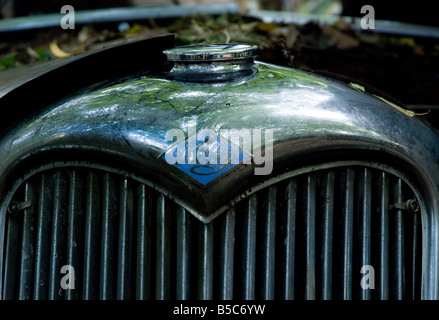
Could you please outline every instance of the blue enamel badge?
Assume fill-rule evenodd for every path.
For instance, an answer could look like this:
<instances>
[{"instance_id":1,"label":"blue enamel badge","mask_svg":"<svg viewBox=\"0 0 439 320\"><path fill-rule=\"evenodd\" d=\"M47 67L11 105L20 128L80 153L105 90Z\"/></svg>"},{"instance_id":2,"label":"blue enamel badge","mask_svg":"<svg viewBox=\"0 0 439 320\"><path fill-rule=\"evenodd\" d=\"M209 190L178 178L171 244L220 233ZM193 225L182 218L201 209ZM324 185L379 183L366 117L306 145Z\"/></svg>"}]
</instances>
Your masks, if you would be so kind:
<instances>
[{"instance_id":1,"label":"blue enamel badge","mask_svg":"<svg viewBox=\"0 0 439 320\"><path fill-rule=\"evenodd\" d=\"M162 157L169 163L200 183L206 185L239 164L247 162L251 159L251 154L244 152L239 146L239 141L234 141L227 136L222 135L210 129L203 129L186 139L181 139L172 145L165 153ZM173 137L178 137L178 135L173 135Z\"/></svg>"}]
</instances>

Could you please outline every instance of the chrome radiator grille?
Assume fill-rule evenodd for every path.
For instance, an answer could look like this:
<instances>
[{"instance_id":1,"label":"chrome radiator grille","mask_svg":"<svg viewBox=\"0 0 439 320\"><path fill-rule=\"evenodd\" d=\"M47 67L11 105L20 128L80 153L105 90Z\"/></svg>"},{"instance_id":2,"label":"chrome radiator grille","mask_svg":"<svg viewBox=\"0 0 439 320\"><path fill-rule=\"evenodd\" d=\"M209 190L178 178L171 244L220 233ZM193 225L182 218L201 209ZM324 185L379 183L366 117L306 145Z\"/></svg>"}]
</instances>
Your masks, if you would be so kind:
<instances>
[{"instance_id":1,"label":"chrome radiator grille","mask_svg":"<svg viewBox=\"0 0 439 320\"><path fill-rule=\"evenodd\" d=\"M388 210L391 204L413 198L413 193L403 181L383 171L359 166L352 166L312 172L284 180L257 192L242 201L209 224L203 224L165 196L134 179L101 170L77 167L54 169L38 173L24 183L13 197L14 201L33 204L22 211L6 214L3 260L2 299L419 299L421 290L422 231L420 215L401 210ZM63 275L60 271L63 265L73 266L75 273L74 289L62 289L60 285ZM374 289L363 290L360 284L364 275L360 269L368 264L375 270Z\"/></svg>"}]
</instances>

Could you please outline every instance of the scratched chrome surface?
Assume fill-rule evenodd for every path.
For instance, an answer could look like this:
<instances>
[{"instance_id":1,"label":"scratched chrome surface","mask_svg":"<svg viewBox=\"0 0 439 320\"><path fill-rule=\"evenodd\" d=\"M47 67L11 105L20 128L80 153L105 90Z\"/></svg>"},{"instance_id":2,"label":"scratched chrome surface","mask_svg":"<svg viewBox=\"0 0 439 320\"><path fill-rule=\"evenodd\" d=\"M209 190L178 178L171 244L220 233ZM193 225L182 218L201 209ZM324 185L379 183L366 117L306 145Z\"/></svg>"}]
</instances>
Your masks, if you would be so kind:
<instances>
[{"instance_id":1,"label":"scratched chrome surface","mask_svg":"<svg viewBox=\"0 0 439 320\"><path fill-rule=\"evenodd\" d=\"M400 156L402 161L412 162L432 184L430 192L437 188L438 176L438 135L416 117L408 117L367 93L361 93L343 84L295 70L257 62L258 73L246 81L202 85L173 81L162 77L146 75L92 91L85 91L49 107L29 121L16 128L0 141L1 172L7 172L14 161L44 148L80 148L85 146L98 149L112 154L112 150L124 153L127 158L146 163L156 163L156 167L167 169L159 157L173 144L165 139L166 131L177 127L187 132L190 127L215 129L273 129L274 158L287 153L292 157L297 153L316 149L355 146L382 150ZM183 177L173 177L181 183L189 182ZM249 165L241 171L251 170Z\"/></svg>"},{"instance_id":2,"label":"scratched chrome surface","mask_svg":"<svg viewBox=\"0 0 439 320\"><path fill-rule=\"evenodd\" d=\"M423 178L431 184L425 191L436 193L438 178L438 135L419 119L408 117L367 93L361 93L343 84L295 70L257 62L258 73L250 79L228 83L202 85L173 81L163 77L147 75L127 80L118 84L83 92L51 106L32 119L16 128L1 140L0 155L1 160L0 171L5 172L19 159L44 149L57 148L94 148L113 155L117 151L128 159L156 167L165 171L171 168L159 157L173 144L165 139L166 131L177 127L187 132L190 127L215 129L273 129L274 159L287 154L291 158L296 154L320 149L358 147L379 150L397 155L401 160L414 164ZM173 176L177 183L192 184L185 176ZM252 171L251 166L245 165L239 171ZM196 212L203 217L207 216L213 212ZM207 190L216 186L217 182L202 192L207 195Z\"/></svg>"}]
</instances>

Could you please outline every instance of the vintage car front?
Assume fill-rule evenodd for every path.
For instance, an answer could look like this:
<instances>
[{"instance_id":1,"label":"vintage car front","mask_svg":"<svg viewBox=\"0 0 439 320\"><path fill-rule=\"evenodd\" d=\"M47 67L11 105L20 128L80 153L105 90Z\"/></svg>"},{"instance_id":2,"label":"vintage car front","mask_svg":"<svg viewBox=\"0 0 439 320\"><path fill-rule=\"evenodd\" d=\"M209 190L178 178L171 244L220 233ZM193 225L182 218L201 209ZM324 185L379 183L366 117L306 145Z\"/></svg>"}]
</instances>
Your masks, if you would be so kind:
<instances>
[{"instance_id":1,"label":"vintage car front","mask_svg":"<svg viewBox=\"0 0 439 320\"><path fill-rule=\"evenodd\" d=\"M0 141L0 171L1 295L5 299L438 299L439 136L435 130L414 114L358 87L301 71L255 61L258 50L256 46L241 44L222 44L173 48L168 42L163 49L151 40L143 42L145 52L156 52L157 61L150 61L150 67L123 76L107 77L21 115L4 131ZM2 108L19 110L21 106L8 97L25 85L37 85L45 75L47 88L61 78L48 78L47 70L4 90ZM57 70L58 74L82 58L78 57ZM93 65L89 63L83 74L93 74ZM63 279L67 273L71 276L68 284Z\"/></svg>"}]
</instances>

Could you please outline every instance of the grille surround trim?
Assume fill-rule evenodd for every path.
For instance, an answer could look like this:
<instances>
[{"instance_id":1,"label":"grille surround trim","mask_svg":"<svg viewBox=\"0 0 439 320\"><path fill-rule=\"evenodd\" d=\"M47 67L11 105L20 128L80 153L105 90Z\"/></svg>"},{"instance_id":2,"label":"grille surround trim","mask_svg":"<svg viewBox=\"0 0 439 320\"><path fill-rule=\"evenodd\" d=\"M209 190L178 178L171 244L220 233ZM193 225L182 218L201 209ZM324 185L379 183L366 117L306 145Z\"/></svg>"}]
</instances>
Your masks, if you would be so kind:
<instances>
[{"instance_id":1,"label":"grille surround trim","mask_svg":"<svg viewBox=\"0 0 439 320\"><path fill-rule=\"evenodd\" d=\"M341 167L358 166L362 166L380 170L391 174L404 181L414 192L419 202L420 208L422 212L428 212L426 204L422 194L412 181L410 177L399 170L389 165L377 162L369 162L357 160L348 160L346 161L337 161L309 166L304 166L276 176L254 186L249 189L245 192L231 198L228 203L220 208L207 219L193 208L183 201L175 197L166 189L148 179L132 173L127 170L112 167L100 164L95 164L83 161L55 162L41 166L37 169L31 170L15 181L11 189L10 189L0 205L0 215L5 211L13 195L22 183L32 176L38 173L46 170L67 167L81 167L101 170L126 176L146 185L156 191L162 193L177 204L181 206L199 220L204 223L209 223L245 198L261 190L284 180L319 170L333 169ZM0 229L2 221L0 216Z\"/></svg>"}]
</instances>

